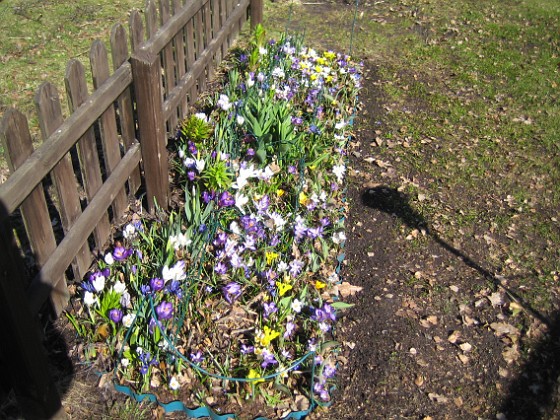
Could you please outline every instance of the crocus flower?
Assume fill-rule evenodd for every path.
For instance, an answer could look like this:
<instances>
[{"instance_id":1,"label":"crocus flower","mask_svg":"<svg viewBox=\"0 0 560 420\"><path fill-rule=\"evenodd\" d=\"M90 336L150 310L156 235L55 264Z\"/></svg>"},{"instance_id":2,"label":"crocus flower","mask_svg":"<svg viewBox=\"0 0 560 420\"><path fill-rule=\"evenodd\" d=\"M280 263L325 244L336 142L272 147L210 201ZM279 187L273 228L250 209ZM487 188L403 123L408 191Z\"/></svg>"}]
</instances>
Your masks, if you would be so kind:
<instances>
[{"instance_id":1,"label":"crocus flower","mask_svg":"<svg viewBox=\"0 0 560 420\"><path fill-rule=\"evenodd\" d=\"M99 302L98 297L93 294L92 292L86 291L84 295L84 300L83 298L84 304L86 304L87 306L91 306L94 304Z\"/></svg>"},{"instance_id":2,"label":"crocus flower","mask_svg":"<svg viewBox=\"0 0 560 420\"><path fill-rule=\"evenodd\" d=\"M277 312L278 310L275 303L273 302L266 302L263 304L264 312L264 317L267 318L271 315Z\"/></svg>"},{"instance_id":3,"label":"crocus flower","mask_svg":"<svg viewBox=\"0 0 560 420\"><path fill-rule=\"evenodd\" d=\"M180 384L176 377L174 376L170 379L169 384L169 388L174 391L178 390L180 388Z\"/></svg>"},{"instance_id":4,"label":"crocus flower","mask_svg":"<svg viewBox=\"0 0 560 420\"><path fill-rule=\"evenodd\" d=\"M163 279L159 278L152 278L150 281L150 287L152 291L153 292L157 292L163 289L165 285L165 281Z\"/></svg>"},{"instance_id":5,"label":"crocus flower","mask_svg":"<svg viewBox=\"0 0 560 420\"><path fill-rule=\"evenodd\" d=\"M91 275L90 276L90 280L92 285L96 292L100 292L103 291L105 285L105 281L106 279L101 272L96 272Z\"/></svg>"},{"instance_id":6,"label":"crocus flower","mask_svg":"<svg viewBox=\"0 0 560 420\"><path fill-rule=\"evenodd\" d=\"M126 314L122 319L123 326L127 327L125 328L130 328L132 325L135 319L136 315L134 314Z\"/></svg>"},{"instance_id":7,"label":"crocus flower","mask_svg":"<svg viewBox=\"0 0 560 420\"><path fill-rule=\"evenodd\" d=\"M198 353L191 353L190 357L192 362L197 364L202 362L204 359L202 352L200 350L196 352Z\"/></svg>"},{"instance_id":8,"label":"crocus flower","mask_svg":"<svg viewBox=\"0 0 560 420\"><path fill-rule=\"evenodd\" d=\"M239 284L235 282L231 282L224 286L222 290L222 291L227 302L231 304L241 295L242 291L240 284Z\"/></svg>"},{"instance_id":9,"label":"crocus flower","mask_svg":"<svg viewBox=\"0 0 560 420\"><path fill-rule=\"evenodd\" d=\"M116 309L111 309L109 312L109 319L113 321L114 323L118 323L122 320L123 316L123 314L122 310L115 308Z\"/></svg>"},{"instance_id":10,"label":"crocus flower","mask_svg":"<svg viewBox=\"0 0 560 420\"><path fill-rule=\"evenodd\" d=\"M133 253L133 249L127 249L123 247L119 246L117 246L113 251L112 255L113 255L114 260L118 261L122 261L126 259Z\"/></svg>"},{"instance_id":11,"label":"crocus flower","mask_svg":"<svg viewBox=\"0 0 560 420\"><path fill-rule=\"evenodd\" d=\"M173 304L170 302L163 301L157 306L156 306L155 310L159 320L170 319L173 315Z\"/></svg>"},{"instance_id":12,"label":"crocus flower","mask_svg":"<svg viewBox=\"0 0 560 420\"><path fill-rule=\"evenodd\" d=\"M218 201L218 206L221 207L229 207L234 205L235 203L235 199L232 195L232 194L227 191L225 191L220 194Z\"/></svg>"},{"instance_id":13,"label":"crocus flower","mask_svg":"<svg viewBox=\"0 0 560 420\"><path fill-rule=\"evenodd\" d=\"M266 368L270 365L274 365L279 363L278 362L275 357L271 352L264 348L261 354L263 361L261 364L261 367Z\"/></svg>"}]
</instances>

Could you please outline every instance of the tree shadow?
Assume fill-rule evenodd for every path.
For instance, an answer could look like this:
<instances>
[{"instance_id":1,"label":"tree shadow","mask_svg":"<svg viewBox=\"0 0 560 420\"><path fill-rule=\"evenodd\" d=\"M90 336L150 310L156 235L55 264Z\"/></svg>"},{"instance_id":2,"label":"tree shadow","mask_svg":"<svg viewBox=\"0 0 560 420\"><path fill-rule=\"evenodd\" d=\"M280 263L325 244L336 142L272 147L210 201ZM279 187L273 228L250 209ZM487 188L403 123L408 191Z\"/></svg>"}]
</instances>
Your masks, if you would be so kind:
<instances>
[{"instance_id":1,"label":"tree shadow","mask_svg":"<svg viewBox=\"0 0 560 420\"><path fill-rule=\"evenodd\" d=\"M65 394L71 385L74 374L73 365L69 357L65 339L47 316L42 319L33 315L28 304L24 286L26 282L27 272L22 254L16 242L10 222L10 216L0 200L0 314L2 338L0 344L0 418L13 418L40 419L53 418L57 419L66 417L60 398L60 394Z\"/></svg>"},{"instance_id":2,"label":"tree shadow","mask_svg":"<svg viewBox=\"0 0 560 420\"><path fill-rule=\"evenodd\" d=\"M556 313L550 318L546 317L530 305L517 293L505 285L502 278L493 274L467 255L450 245L429 229L429 223L422 215L415 211L409 203L408 195L388 186L380 186L366 189L362 193L361 198L362 204L370 208L395 216L411 229L424 229L430 237L444 249L459 258L469 267L475 270L498 289L502 290L513 300L522 306L524 310L542 323L547 326L547 332L542 340L535 346L531 355L524 366L523 371L511 385L508 391L508 395L499 409L506 415L508 420L517 419L543 419L552 418L550 414L557 399L557 394L560 390L559 384L560 366L560 314Z\"/></svg>"}]
</instances>

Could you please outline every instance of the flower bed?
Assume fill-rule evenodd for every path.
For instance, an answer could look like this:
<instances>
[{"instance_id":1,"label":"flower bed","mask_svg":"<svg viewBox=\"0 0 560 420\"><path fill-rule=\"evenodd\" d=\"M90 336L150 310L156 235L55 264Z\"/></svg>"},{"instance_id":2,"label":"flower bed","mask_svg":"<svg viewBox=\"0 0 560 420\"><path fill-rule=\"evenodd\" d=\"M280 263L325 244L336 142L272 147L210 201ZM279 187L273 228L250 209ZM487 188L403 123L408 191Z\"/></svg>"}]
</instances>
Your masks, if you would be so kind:
<instances>
[{"instance_id":1,"label":"flower bed","mask_svg":"<svg viewBox=\"0 0 560 420\"><path fill-rule=\"evenodd\" d=\"M360 68L349 57L329 51L322 53L303 47L299 39L285 36L278 42L264 40L264 31L258 27L248 52L239 55L222 91L213 98L210 112L193 115L183 122L177 136L175 170L185 195L185 207L151 221L137 218L123 228L122 237L98 264L98 268L82 284L83 311L68 316L84 342L84 358L115 373L115 382L138 393L155 393L159 401L178 399L187 407L210 406L217 411L285 418L293 412L306 413L316 405L329 402L337 365L337 344L332 337L338 311L349 305L339 300L341 251L344 241L344 202L345 148L360 82Z\"/></svg>"}]
</instances>

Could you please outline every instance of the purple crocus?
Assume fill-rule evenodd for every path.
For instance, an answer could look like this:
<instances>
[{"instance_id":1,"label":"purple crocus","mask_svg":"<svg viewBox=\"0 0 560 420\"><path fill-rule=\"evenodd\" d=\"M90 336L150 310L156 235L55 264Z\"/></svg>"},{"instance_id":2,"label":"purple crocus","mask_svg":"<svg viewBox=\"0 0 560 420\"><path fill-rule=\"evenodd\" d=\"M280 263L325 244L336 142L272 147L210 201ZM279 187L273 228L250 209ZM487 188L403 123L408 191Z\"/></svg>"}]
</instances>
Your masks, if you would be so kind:
<instances>
[{"instance_id":1,"label":"purple crocus","mask_svg":"<svg viewBox=\"0 0 560 420\"><path fill-rule=\"evenodd\" d=\"M240 284L239 284L235 282L231 282L224 286L222 290L222 291L227 302L231 304L241 295L242 291Z\"/></svg>"},{"instance_id":2,"label":"purple crocus","mask_svg":"<svg viewBox=\"0 0 560 420\"><path fill-rule=\"evenodd\" d=\"M242 344L241 346L241 350L240 350L242 354L246 354L245 355L254 353L255 348L254 347L254 346Z\"/></svg>"},{"instance_id":3,"label":"purple crocus","mask_svg":"<svg viewBox=\"0 0 560 420\"><path fill-rule=\"evenodd\" d=\"M284 338L290 338L293 334L294 333L296 328L296 324L294 322L288 321L286 325L286 329L284 334Z\"/></svg>"},{"instance_id":4,"label":"purple crocus","mask_svg":"<svg viewBox=\"0 0 560 420\"><path fill-rule=\"evenodd\" d=\"M264 309L264 317L267 318L271 315L277 312L278 310L275 303L273 302L267 303L269 302L265 302L263 305Z\"/></svg>"},{"instance_id":5,"label":"purple crocus","mask_svg":"<svg viewBox=\"0 0 560 420\"><path fill-rule=\"evenodd\" d=\"M112 256L113 254L113 258L117 261L122 261L126 259L133 253L133 249L127 249L123 247L119 246L117 246L113 251Z\"/></svg>"},{"instance_id":6,"label":"purple crocus","mask_svg":"<svg viewBox=\"0 0 560 420\"><path fill-rule=\"evenodd\" d=\"M227 268L226 264L220 261L215 265L214 270L218 275L223 275L227 273Z\"/></svg>"},{"instance_id":7,"label":"purple crocus","mask_svg":"<svg viewBox=\"0 0 560 420\"><path fill-rule=\"evenodd\" d=\"M263 362L261 363L261 367L266 368L270 365L274 365L279 363L278 362L275 357L271 352L266 349L262 349L262 354Z\"/></svg>"},{"instance_id":8,"label":"purple crocus","mask_svg":"<svg viewBox=\"0 0 560 420\"><path fill-rule=\"evenodd\" d=\"M198 349L197 353L191 353L190 357L192 362L196 364L201 363L204 359L202 352L199 350Z\"/></svg>"},{"instance_id":9,"label":"purple crocus","mask_svg":"<svg viewBox=\"0 0 560 420\"><path fill-rule=\"evenodd\" d=\"M110 320L114 322L114 323L118 323L122 320L123 314L122 310L116 308L110 310L108 315Z\"/></svg>"},{"instance_id":10,"label":"purple crocus","mask_svg":"<svg viewBox=\"0 0 560 420\"><path fill-rule=\"evenodd\" d=\"M227 191L225 191L220 194L218 201L218 206L221 207L230 207L234 205L235 203L235 199L233 195Z\"/></svg>"},{"instance_id":11,"label":"purple crocus","mask_svg":"<svg viewBox=\"0 0 560 420\"><path fill-rule=\"evenodd\" d=\"M173 304L170 302L163 301L155 308L158 319L162 320L166 319L170 319L173 315Z\"/></svg>"},{"instance_id":12,"label":"purple crocus","mask_svg":"<svg viewBox=\"0 0 560 420\"><path fill-rule=\"evenodd\" d=\"M163 289L165 285L165 281L163 279L159 278L152 278L150 281L150 287L152 292L157 292Z\"/></svg>"}]
</instances>

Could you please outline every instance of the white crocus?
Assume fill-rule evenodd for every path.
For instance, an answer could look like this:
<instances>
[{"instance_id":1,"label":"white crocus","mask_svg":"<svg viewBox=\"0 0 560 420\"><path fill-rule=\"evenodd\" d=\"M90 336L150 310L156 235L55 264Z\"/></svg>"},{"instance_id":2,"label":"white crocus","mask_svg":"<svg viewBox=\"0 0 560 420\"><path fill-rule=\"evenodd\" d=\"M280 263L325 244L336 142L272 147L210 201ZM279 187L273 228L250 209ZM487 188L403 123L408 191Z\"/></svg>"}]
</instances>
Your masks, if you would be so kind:
<instances>
[{"instance_id":1,"label":"white crocus","mask_svg":"<svg viewBox=\"0 0 560 420\"><path fill-rule=\"evenodd\" d=\"M202 173L203 169L204 170L206 162L202 159L198 159L196 160L195 161L195 167L199 173Z\"/></svg>"},{"instance_id":2,"label":"white crocus","mask_svg":"<svg viewBox=\"0 0 560 420\"><path fill-rule=\"evenodd\" d=\"M293 301L291 304L291 308L294 312L299 313L300 313L303 307L303 302L296 298Z\"/></svg>"},{"instance_id":3,"label":"white crocus","mask_svg":"<svg viewBox=\"0 0 560 420\"><path fill-rule=\"evenodd\" d=\"M91 282L96 292L100 292L104 290L106 278L102 275L97 275L92 278Z\"/></svg>"},{"instance_id":4,"label":"white crocus","mask_svg":"<svg viewBox=\"0 0 560 420\"><path fill-rule=\"evenodd\" d=\"M129 328L131 327L135 319L136 315L134 314L125 314L122 319L122 323L124 327ZM141 350L140 346L139 349Z\"/></svg>"},{"instance_id":5,"label":"white crocus","mask_svg":"<svg viewBox=\"0 0 560 420\"><path fill-rule=\"evenodd\" d=\"M180 388L180 384L176 377L172 377L169 382L169 388L174 391L178 390Z\"/></svg>"},{"instance_id":6,"label":"white crocus","mask_svg":"<svg viewBox=\"0 0 560 420\"><path fill-rule=\"evenodd\" d=\"M114 259L112 254L111 253L107 253L104 257L104 260L106 264L111 265L114 263Z\"/></svg>"},{"instance_id":7,"label":"white crocus","mask_svg":"<svg viewBox=\"0 0 560 420\"><path fill-rule=\"evenodd\" d=\"M113 291L119 294L121 294L126 290L126 286L124 282L118 281L113 285Z\"/></svg>"},{"instance_id":8,"label":"white crocus","mask_svg":"<svg viewBox=\"0 0 560 420\"><path fill-rule=\"evenodd\" d=\"M346 168L344 164L340 164L342 165L335 165L332 170L334 174L337 178L339 182L342 182L343 178L344 180L344 176L346 169Z\"/></svg>"},{"instance_id":9,"label":"white crocus","mask_svg":"<svg viewBox=\"0 0 560 420\"><path fill-rule=\"evenodd\" d=\"M98 297L93 294L92 292L86 291L84 295L84 300L83 298L84 303L88 306L92 306L94 304L99 302Z\"/></svg>"},{"instance_id":10,"label":"white crocus","mask_svg":"<svg viewBox=\"0 0 560 420\"><path fill-rule=\"evenodd\" d=\"M333 234L332 239L335 244L339 244L343 243L346 239L345 233L342 231L338 231Z\"/></svg>"},{"instance_id":11,"label":"white crocus","mask_svg":"<svg viewBox=\"0 0 560 420\"><path fill-rule=\"evenodd\" d=\"M249 201L248 197L239 192L238 191L235 195L235 206L245 215L245 211L244 207L248 202Z\"/></svg>"},{"instance_id":12,"label":"white crocus","mask_svg":"<svg viewBox=\"0 0 560 420\"><path fill-rule=\"evenodd\" d=\"M242 126L244 124L245 120L245 118L243 116L239 115L236 116L236 121L239 126Z\"/></svg>"}]
</instances>

